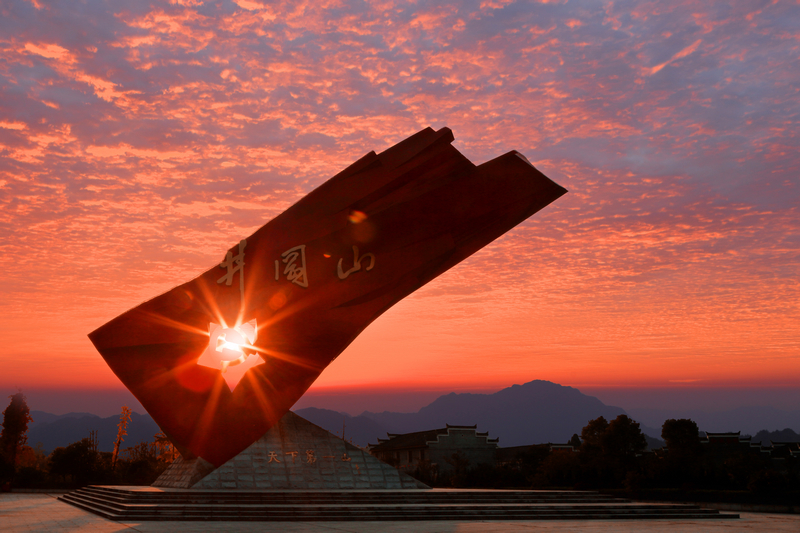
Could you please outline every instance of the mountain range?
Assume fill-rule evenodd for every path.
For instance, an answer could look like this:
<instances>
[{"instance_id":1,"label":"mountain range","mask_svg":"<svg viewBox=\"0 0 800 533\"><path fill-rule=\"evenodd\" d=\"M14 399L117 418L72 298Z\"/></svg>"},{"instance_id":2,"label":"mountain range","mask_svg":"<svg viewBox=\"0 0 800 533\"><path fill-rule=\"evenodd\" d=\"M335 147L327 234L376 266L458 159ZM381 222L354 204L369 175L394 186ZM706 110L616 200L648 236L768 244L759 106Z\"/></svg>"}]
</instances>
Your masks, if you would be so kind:
<instances>
[{"instance_id":1,"label":"mountain range","mask_svg":"<svg viewBox=\"0 0 800 533\"><path fill-rule=\"evenodd\" d=\"M569 440L573 434L579 434L587 422L600 416L610 420L627 412L619 407L605 405L595 397L584 395L578 389L540 380L536 380L522 385L515 385L492 394L452 393L440 397L416 413L374 412L367 411L356 417L318 408L298 409L296 413L314 423L340 435L344 423L344 438L362 446L368 443L376 444L378 437L385 438L386 433L406 433L444 427L450 425L477 425L478 432L488 431L491 438L499 438L500 447L506 447L548 442L563 443ZM652 437L660 437L660 430L642 426L642 431ZM660 445L655 438L650 446Z\"/></svg>"},{"instance_id":2,"label":"mountain range","mask_svg":"<svg viewBox=\"0 0 800 533\"><path fill-rule=\"evenodd\" d=\"M628 410L630 417L646 425L660 427L665 419L690 419L696 422L703 431L716 432L735 432L740 430L742 434L754 435L762 430L779 430L787 428L794 428L800 430L800 411L786 411L767 406L743 406L728 410L709 412L699 409L648 409L632 408Z\"/></svg>"},{"instance_id":3,"label":"mountain range","mask_svg":"<svg viewBox=\"0 0 800 533\"><path fill-rule=\"evenodd\" d=\"M63 447L90 436L91 431L97 431L98 443L98 451L112 452L117 435L120 416L115 416L104 418L88 413L69 413L61 415L55 415L40 411L31 411L30 415L33 420L29 425L28 434L28 444L34 447L41 443L43 450L48 454L58 447ZM161 431L158 426L149 415L143 415L133 412L127 428L127 435L123 437L122 449L130 447L144 441L152 442L155 435Z\"/></svg>"},{"instance_id":4,"label":"mountain range","mask_svg":"<svg viewBox=\"0 0 800 533\"><path fill-rule=\"evenodd\" d=\"M357 416L315 407L294 410L298 415L360 446L377 443L377 438L385 438L387 433L405 433L445 427L449 425L477 425L478 431L489 432L490 438L498 438L501 447L551 442L564 443L575 433L579 434L587 422L600 416L610 420L624 413L639 422L651 448L664 445L659 439L663 422L666 418L691 418L705 431L740 431L754 435L760 430L792 426L800 429L800 412L784 412L771 408L756 407L735 409L725 413L681 412L667 410L625 409L606 405L596 398L582 393L577 389L541 380L537 380L521 385L514 385L491 394L452 393L441 396L415 413L382 412L378 413L366 411ZM27 442L34 447L40 442L46 453L89 436L90 431L97 430L100 451L112 451L120 416L102 418L89 413L72 413L58 415L32 410ZM133 413L122 448L144 441L150 442L160 430L150 416ZM794 431L788 428L782 434L758 433L763 440L793 440ZM745 419L761 420L757 428L751 423L744 423Z\"/></svg>"}]
</instances>

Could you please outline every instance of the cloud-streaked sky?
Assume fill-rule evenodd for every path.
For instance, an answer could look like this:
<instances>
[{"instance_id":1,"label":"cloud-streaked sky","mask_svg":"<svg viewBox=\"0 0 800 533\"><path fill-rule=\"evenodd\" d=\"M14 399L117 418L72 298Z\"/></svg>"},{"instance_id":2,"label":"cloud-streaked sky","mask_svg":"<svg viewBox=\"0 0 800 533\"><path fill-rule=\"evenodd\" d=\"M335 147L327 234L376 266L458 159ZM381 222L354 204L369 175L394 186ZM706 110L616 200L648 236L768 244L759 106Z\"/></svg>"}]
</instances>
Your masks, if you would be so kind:
<instances>
[{"instance_id":1,"label":"cloud-streaked sky","mask_svg":"<svg viewBox=\"0 0 800 533\"><path fill-rule=\"evenodd\" d=\"M426 126L452 128L458 149L477 164L514 149L571 192L503 237L391 309L367 329L319 378L317 387L489 387L545 379L572 386L773 385L797 387L800 382L800 156L800 1L374 1L259 2L255 0L150 2L0 0L0 302L0 385L11 387L116 387L118 383L85 335L127 309L192 278L222 260L225 251L367 151L381 151Z\"/></svg>"}]
</instances>

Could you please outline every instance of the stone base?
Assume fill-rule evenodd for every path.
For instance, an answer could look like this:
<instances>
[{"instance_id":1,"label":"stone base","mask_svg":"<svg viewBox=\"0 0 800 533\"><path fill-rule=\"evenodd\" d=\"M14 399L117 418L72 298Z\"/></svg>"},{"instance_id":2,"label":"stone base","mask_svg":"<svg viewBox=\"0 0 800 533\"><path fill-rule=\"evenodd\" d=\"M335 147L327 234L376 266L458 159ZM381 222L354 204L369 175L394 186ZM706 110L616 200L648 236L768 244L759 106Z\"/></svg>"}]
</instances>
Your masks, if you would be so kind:
<instances>
[{"instance_id":1,"label":"stone base","mask_svg":"<svg viewBox=\"0 0 800 533\"><path fill-rule=\"evenodd\" d=\"M324 490L359 489L424 489L428 487L417 480L290 411L262 437L238 455L217 469L201 458L186 461L177 459L158 479L152 486L166 488L275 490L280 489Z\"/></svg>"},{"instance_id":2,"label":"stone base","mask_svg":"<svg viewBox=\"0 0 800 533\"><path fill-rule=\"evenodd\" d=\"M152 485L155 487L188 489L215 470L215 466L201 458L186 460L179 456L161 475Z\"/></svg>"},{"instance_id":3,"label":"stone base","mask_svg":"<svg viewBox=\"0 0 800 533\"><path fill-rule=\"evenodd\" d=\"M538 529L529 521L567 521L544 526L547 531L706 531L713 528L706 519L739 519L739 514L720 514L717 510L701 509L696 505L665 503L639 503L591 492L564 490L545 491L487 490L344 490L312 491L290 490L189 490L123 486L87 486L57 498L120 524L140 524L146 521L173 522L175 526L141 527L137 531L312 531L320 532L367 531L533 531ZM337 527L333 524L311 525L311 522L373 521L432 521L483 522L483 527L462 526L456 523L434 527L428 522L404 525L352 524ZM748 523L735 531L795 531L799 528L760 528L753 525L748 516ZM262 522L257 529L224 523L237 521ZM218 521L218 526L180 524L188 521ZM42 521L37 530L53 531L53 522ZM622 524L626 520L648 520L637 527ZM575 521L591 520L595 523L581 528ZM511 527L509 521L528 521L520 527ZM597 525L603 521L613 521L607 529ZM295 527L286 522L306 522ZM679 528L680 520L692 520ZM485 522L499 522L493 527ZM721 527L715 531L731 532ZM50 520L50 513L43 513Z\"/></svg>"}]
</instances>

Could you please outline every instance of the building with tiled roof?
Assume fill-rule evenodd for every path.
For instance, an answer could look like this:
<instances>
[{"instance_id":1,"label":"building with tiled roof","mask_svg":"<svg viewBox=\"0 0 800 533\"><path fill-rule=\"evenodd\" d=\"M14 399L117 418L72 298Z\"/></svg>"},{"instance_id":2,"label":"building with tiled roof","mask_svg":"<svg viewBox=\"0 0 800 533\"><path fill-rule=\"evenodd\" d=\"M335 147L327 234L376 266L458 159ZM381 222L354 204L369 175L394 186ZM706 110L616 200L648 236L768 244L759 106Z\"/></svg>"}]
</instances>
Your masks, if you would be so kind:
<instances>
[{"instance_id":1,"label":"building with tiled roof","mask_svg":"<svg viewBox=\"0 0 800 533\"><path fill-rule=\"evenodd\" d=\"M376 457L405 471L414 471L422 465L430 467L441 475L453 468L452 462L454 454L467 461L471 468L480 464L494 465L499 438L490 439L487 432L477 432L477 426L448 425L444 428L404 434L395 434L387 433L387 439L378 439L378 444L369 444L368 449Z\"/></svg>"},{"instance_id":2,"label":"building with tiled roof","mask_svg":"<svg viewBox=\"0 0 800 533\"><path fill-rule=\"evenodd\" d=\"M722 432L718 433L710 432L705 432L706 436L704 440L701 436L700 444L710 444L730 446L737 446L751 447L751 436L741 436L741 431L738 432Z\"/></svg>"},{"instance_id":3,"label":"building with tiled roof","mask_svg":"<svg viewBox=\"0 0 800 533\"><path fill-rule=\"evenodd\" d=\"M773 459L783 459L791 457L795 457L800 458L800 442L784 442L770 441L770 446L762 446L762 450L767 450Z\"/></svg>"}]
</instances>

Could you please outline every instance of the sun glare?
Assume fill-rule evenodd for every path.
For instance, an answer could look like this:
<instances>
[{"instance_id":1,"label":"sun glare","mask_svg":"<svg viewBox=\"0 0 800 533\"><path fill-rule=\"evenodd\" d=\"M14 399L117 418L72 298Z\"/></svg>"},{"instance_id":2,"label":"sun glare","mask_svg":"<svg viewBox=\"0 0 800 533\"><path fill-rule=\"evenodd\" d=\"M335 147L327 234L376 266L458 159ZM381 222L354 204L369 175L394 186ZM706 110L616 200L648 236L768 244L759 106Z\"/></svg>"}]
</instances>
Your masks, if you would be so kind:
<instances>
[{"instance_id":1,"label":"sun glare","mask_svg":"<svg viewBox=\"0 0 800 533\"><path fill-rule=\"evenodd\" d=\"M219 370L231 390L235 389L247 370L263 362L254 345L257 338L258 330L256 319L246 323L230 327L214 323L209 324L209 344L196 364Z\"/></svg>"}]
</instances>

